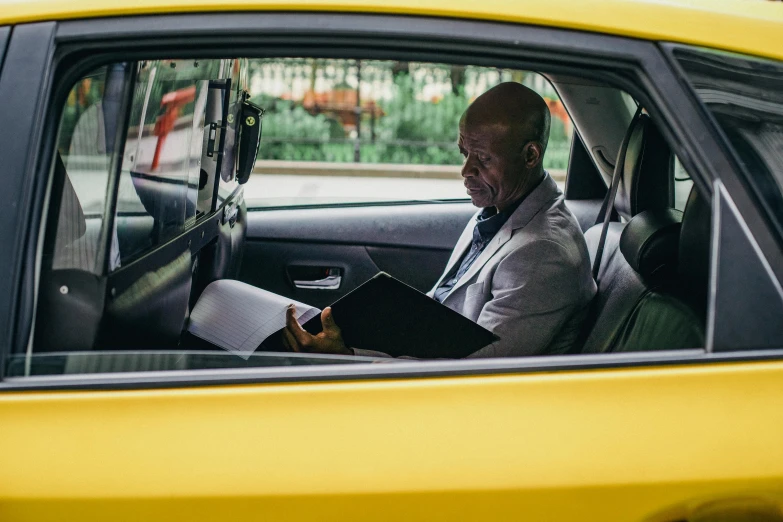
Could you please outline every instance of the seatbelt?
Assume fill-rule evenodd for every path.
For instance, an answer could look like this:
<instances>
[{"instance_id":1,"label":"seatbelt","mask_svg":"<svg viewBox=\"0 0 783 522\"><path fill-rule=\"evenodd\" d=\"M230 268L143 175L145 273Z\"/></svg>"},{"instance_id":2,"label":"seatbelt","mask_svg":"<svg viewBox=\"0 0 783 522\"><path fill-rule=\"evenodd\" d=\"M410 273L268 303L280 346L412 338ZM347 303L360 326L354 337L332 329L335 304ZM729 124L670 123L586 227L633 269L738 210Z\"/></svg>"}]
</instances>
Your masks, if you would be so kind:
<instances>
[{"instance_id":1,"label":"seatbelt","mask_svg":"<svg viewBox=\"0 0 783 522\"><path fill-rule=\"evenodd\" d=\"M596 221L595 225L603 223L595 259L592 268L592 276L598 285L598 275L602 259L608 228L614 208L616 196L619 185L622 170L624 165L629 141L634 128L634 124L641 113L642 107L639 105L633 117L620 146L609 189L600 209Z\"/></svg>"},{"instance_id":2,"label":"seatbelt","mask_svg":"<svg viewBox=\"0 0 783 522\"><path fill-rule=\"evenodd\" d=\"M600 267L608 228L614 209L615 200L630 138L633 131L634 125L643 108L639 106L636 111L621 143L609 188L596 219L595 225L602 224L602 228L598 246L592 268L592 275L598 288L599 284L598 274ZM596 299L594 298L588 306L588 310L574 343L566 353L571 354L581 353L597 318L597 312Z\"/></svg>"}]
</instances>

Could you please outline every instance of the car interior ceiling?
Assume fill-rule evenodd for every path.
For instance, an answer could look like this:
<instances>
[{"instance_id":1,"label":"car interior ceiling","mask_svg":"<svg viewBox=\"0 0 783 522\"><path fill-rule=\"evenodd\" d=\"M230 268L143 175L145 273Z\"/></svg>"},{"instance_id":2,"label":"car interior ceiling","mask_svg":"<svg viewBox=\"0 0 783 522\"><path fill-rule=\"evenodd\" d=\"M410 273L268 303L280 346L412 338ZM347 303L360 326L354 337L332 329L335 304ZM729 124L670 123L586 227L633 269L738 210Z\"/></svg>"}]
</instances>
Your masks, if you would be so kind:
<instances>
[{"instance_id":1,"label":"car interior ceiling","mask_svg":"<svg viewBox=\"0 0 783 522\"><path fill-rule=\"evenodd\" d=\"M576 132L573 140L565 191L569 207L578 219L583 232L593 225L611 180L618 152L624 135L630 124L635 107L632 99L621 90L608 84L589 79L572 76L545 74L557 92L573 123Z\"/></svg>"},{"instance_id":2,"label":"car interior ceiling","mask_svg":"<svg viewBox=\"0 0 783 522\"><path fill-rule=\"evenodd\" d=\"M617 88L574 77L549 75L576 128L566 187L567 204L577 216L584 231L592 261L595 255L602 226L594 224L626 131L630 132L615 205L616 217L609 225L599 277L599 289L580 344L572 353L598 353L703 347L706 306L710 207L693 188L684 212L674 210L673 152L648 115L643 114L632 120L628 97ZM34 351L77 351L99 349L175 348L180 345L188 313L203 288L213 280L237 277L247 226L247 210L242 204L235 224L221 223L217 239L193 257L189 249L150 271L113 300L105 301L107 290L100 278L79 270L54 270L42 273ZM57 226L68 228L72 249L89 227L58 154L54 172L63 194ZM59 289L66 285L74 290L66 304ZM575 177L593 180L581 186ZM76 333L70 326L76 322L82 326Z\"/></svg>"},{"instance_id":3,"label":"car interior ceiling","mask_svg":"<svg viewBox=\"0 0 783 522\"><path fill-rule=\"evenodd\" d=\"M633 100L621 90L611 85L584 78L547 74L546 77L554 87L567 110L581 139L596 167L608 186L611 179L618 151L624 135L630 124L635 107Z\"/></svg>"}]
</instances>

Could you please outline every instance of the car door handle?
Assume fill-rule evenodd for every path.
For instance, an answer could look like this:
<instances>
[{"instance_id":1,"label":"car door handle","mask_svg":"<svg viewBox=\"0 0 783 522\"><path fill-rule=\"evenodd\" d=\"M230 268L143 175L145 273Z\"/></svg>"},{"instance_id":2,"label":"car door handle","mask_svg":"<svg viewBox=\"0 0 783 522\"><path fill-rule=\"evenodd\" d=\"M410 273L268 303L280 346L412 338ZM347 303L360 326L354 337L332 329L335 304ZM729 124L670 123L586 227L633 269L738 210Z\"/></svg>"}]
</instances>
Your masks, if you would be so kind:
<instances>
[{"instance_id":1,"label":"car door handle","mask_svg":"<svg viewBox=\"0 0 783 522\"><path fill-rule=\"evenodd\" d=\"M323 278L314 280L294 279L293 282L295 287L301 289L331 290L335 290L340 287L342 279L339 269L333 268L328 270L328 275Z\"/></svg>"}]
</instances>

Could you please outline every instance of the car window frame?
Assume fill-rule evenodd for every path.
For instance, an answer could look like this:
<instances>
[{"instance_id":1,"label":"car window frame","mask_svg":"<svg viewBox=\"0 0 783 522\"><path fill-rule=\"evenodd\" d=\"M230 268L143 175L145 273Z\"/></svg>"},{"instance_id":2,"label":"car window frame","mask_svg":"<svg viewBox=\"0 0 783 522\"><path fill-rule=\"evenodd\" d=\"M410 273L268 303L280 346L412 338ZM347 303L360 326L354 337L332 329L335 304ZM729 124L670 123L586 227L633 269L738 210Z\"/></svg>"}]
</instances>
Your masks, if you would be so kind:
<instances>
[{"instance_id":1,"label":"car window frame","mask_svg":"<svg viewBox=\"0 0 783 522\"><path fill-rule=\"evenodd\" d=\"M2 69L2 65L4 60L11 29L9 26L0 26L0 72Z\"/></svg>"},{"instance_id":2,"label":"car window frame","mask_svg":"<svg viewBox=\"0 0 783 522\"><path fill-rule=\"evenodd\" d=\"M679 50L704 50L708 49L676 43L663 43L661 47L667 60L680 79L686 91L711 132L735 176L713 176L711 267L710 272L710 305L707 318L708 346L717 349L730 349L738 337L727 332L748 327L745 321L748 311L754 317L755 308L738 313L735 303L744 296L765 294L779 298L778 309L783 305L783 289L781 285L783 269L783 252L780 247L783 242L783 228L769 207L770 202L761 192L759 185L742 163L726 133L710 110L701 100L677 56ZM766 343L780 336L780 329L762 320L753 325L755 338ZM758 263L747 262L743 263L723 262L728 259L738 258L746 251L755 252ZM720 282L721 276L735 281L744 280L742 285ZM733 53L734 55L782 63L778 60ZM749 280L770 284L755 288ZM777 194L775 199L783 199L783 194ZM758 234L763 229L768 233ZM721 330L729 334L722 336Z\"/></svg>"},{"instance_id":3,"label":"car window frame","mask_svg":"<svg viewBox=\"0 0 783 522\"><path fill-rule=\"evenodd\" d=\"M0 26L0 83L2 80L2 72L11 31L11 26ZM0 332L10 332L10 326L12 322L10 315L12 311L3 309L7 305L0 300ZM3 348L6 343L10 342L11 336L7 335L4 337L0 335L0 368L4 368L4 352ZM0 238L5 238L5 232L0 231ZM7 321L4 323L4 317ZM0 380L2 379L2 375L0 375ZM0 259L0 264L3 262Z\"/></svg>"},{"instance_id":4,"label":"car window frame","mask_svg":"<svg viewBox=\"0 0 783 522\"><path fill-rule=\"evenodd\" d=\"M622 37L552 28L481 21L408 16L319 13L223 13L100 18L26 25L46 29L50 43L31 66L37 67L39 91L47 94L38 109L51 121L60 115L46 106L58 93L47 89L55 78L84 65L162 56L177 58L221 56L289 56L305 52L307 56L412 59L450 63L506 65L521 69L570 72L574 66L584 67L580 74L600 78L638 98L658 122L663 133L704 195L711 195L714 181L720 180L732 196L740 212L751 216L746 222L765 256L781 249L764 221L757 218L758 212L721 144L658 43ZM781 357L779 350L711 355L710 343L696 354L679 352L509 359L367 365L299 370L282 376L259 370L202 371L175 378L180 385L237 382L265 382L270 379L314 380L481 374L675 363L689 363ZM36 119L30 135L17 141L31 161L22 172L30 173L26 182L38 190L17 190L18 218L25 218L28 211L35 212L33 219L24 219L26 246L0 257L0 269L17 267L11 274L25 274L17 280L25 299L0 298L0 311L10 310L17 326L1 350L27 346L32 324L30 308L34 305L36 263L45 198L45 187L50 176L55 132L42 116ZM25 382L6 378L0 388L55 387L170 386L167 375L106 375L42 378ZM783 260L773 268L778 279L783 278ZM16 28L10 44L13 49L15 37L24 32ZM0 83L2 88L8 68L4 67ZM171 27L188 28L175 34ZM14 61L12 72L23 65Z\"/></svg>"},{"instance_id":5,"label":"car window frame","mask_svg":"<svg viewBox=\"0 0 783 522\"><path fill-rule=\"evenodd\" d=\"M36 275L40 260L42 225L48 205L46 194L53 167L54 139L57 132L44 124L48 113L52 66L54 59L56 22L40 22L9 27L0 77L0 96L3 101L4 109L0 115L0 138L9 152L0 167L0 178L6 198L14 204L0 206L0 223L13 225L0 228L0 269L4 275L0 280L0 367L5 367L5 356L18 339L23 339L22 349L27 349L33 325L37 285ZM46 151L42 156L38 151Z\"/></svg>"}]
</instances>

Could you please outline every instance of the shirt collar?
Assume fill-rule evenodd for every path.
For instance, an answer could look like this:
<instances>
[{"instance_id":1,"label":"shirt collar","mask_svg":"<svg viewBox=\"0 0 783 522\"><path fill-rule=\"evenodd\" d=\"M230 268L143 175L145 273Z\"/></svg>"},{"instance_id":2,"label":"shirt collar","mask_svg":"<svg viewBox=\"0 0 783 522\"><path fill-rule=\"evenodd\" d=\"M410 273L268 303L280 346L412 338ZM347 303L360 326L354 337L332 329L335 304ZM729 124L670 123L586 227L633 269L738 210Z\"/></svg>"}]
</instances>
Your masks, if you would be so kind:
<instances>
[{"instance_id":1,"label":"shirt collar","mask_svg":"<svg viewBox=\"0 0 783 522\"><path fill-rule=\"evenodd\" d=\"M547 171L544 169L544 176L540 183L525 197L512 204L505 212L497 213L495 207L483 208L475 218L477 222L474 231L474 241L479 233L483 240L487 234L490 240L510 218L516 213L512 222L513 229L525 226L541 209L549 201L562 195L556 184Z\"/></svg>"},{"instance_id":2,"label":"shirt collar","mask_svg":"<svg viewBox=\"0 0 783 522\"><path fill-rule=\"evenodd\" d=\"M495 207L488 207L483 209L477 217L476 229L483 240L491 239L500 229L517 209L525 198L520 198L503 211L498 213Z\"/></svg>"}]
</instances>

